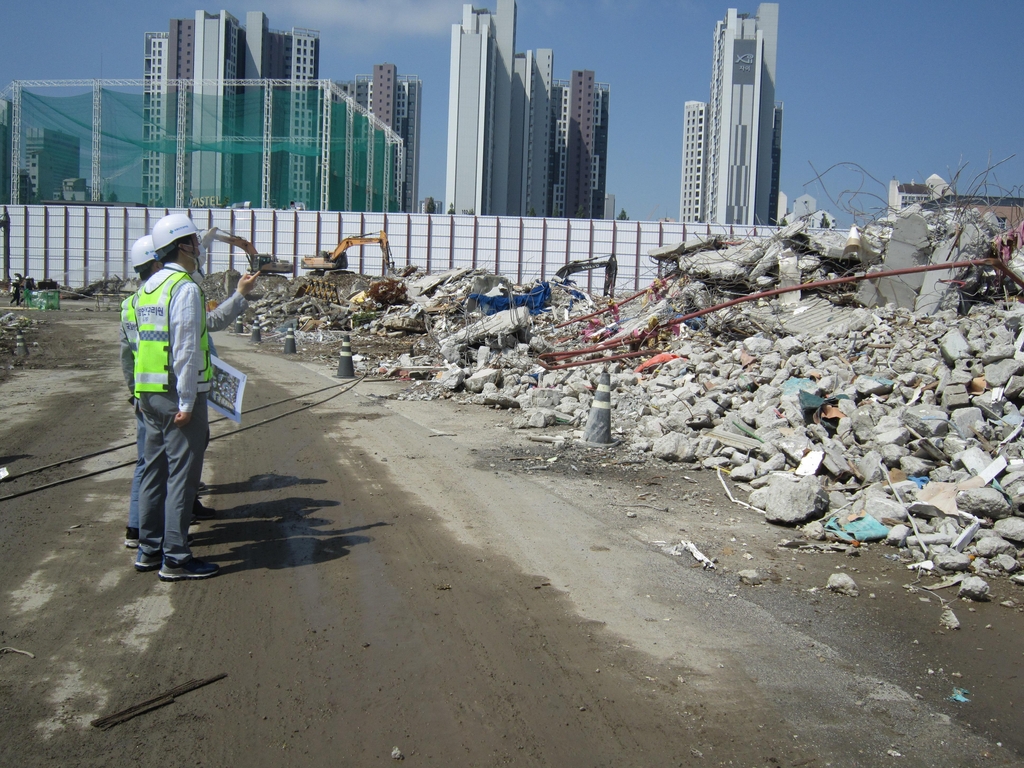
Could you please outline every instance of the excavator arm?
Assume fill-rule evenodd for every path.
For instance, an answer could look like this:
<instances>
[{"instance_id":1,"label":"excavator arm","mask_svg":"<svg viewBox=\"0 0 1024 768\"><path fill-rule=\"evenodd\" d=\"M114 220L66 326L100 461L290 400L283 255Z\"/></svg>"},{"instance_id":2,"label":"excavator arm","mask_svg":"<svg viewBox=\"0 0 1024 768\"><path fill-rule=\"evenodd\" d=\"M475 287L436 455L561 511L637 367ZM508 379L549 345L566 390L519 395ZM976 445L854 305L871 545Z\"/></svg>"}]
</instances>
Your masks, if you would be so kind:
<instances>
[{"instance_id":1,"label":"excavator arm","mask_svg":"<svg viewBox=\"0 0 1024 768\"><path fill-rule=\"evenodd\" d=\"M257 253L256 249L250 241L230 233L220 231L217 227L212 227L203 234L200 241L207 250L214 240L239 248L245 253L249 264L250 272L255 273L293 274L293 263L275 260L271 255Z\"/></svg>"},{"instance_id":2,"label":"excavator arm","mask_svg":"<svg viewBox=\"0 0 1024 768\"><path fill-rule=\"evenodd\" d=\"M572 261L565 265L557 271L555 277L564 283L571 275L604 267L605 275L603 295L613 298L617 276L617 258L615 254L611 254L607 259L601 260L594 259L587 261Z\"/></svg>"},{"instance_id":3,"label":"excavator arm","mask_svg":"<svg viewBox=\"0 0 1024 768\"><path fill-rule=\"evenodd\" d=\"M382 250L385 274L394 270L394 265L386 232L381 231L376 234L365 234L357 236L352 236L342 239L332 252L323 251L320 257L303 257L301 263L302 269L314 270L319 273L331 271L347 269L348 263L346 252L349 248L356 246L378 244Z\"/></svg>"}]
</instances>

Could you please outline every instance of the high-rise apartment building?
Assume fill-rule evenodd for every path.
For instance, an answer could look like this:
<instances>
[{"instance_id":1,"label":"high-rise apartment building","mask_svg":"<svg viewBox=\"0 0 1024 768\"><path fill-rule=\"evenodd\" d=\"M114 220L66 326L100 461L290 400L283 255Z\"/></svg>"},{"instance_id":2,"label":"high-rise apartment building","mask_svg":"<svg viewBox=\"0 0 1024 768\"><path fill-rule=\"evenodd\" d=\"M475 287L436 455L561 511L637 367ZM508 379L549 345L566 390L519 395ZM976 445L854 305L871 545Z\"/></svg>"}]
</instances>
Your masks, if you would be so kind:
<instances>
[{"instance_id":1,"label":"high-rise apartment building","mask_svg":"<svg viewBox=\"0 0 1024 768\"><path fill-rule=\"evenodd\" d=\"M695 222L703 220L704 213L702 208L704 184L705 160L704 154L707 134L707 103L698 101L686 101L684 107L682 175L679 221L684 222Z\"/></svg>"},{"instance_id":2,"label":"high-rise apartment building","mask_svg":"<svg viewBox=\"0 0 1024 768\"><path fill-rule=\"evenodd\" d=\"M25 142L25 151L28 167L29 189L29 202L36 203L62 199L64 180L80 177L80 142L78 138L60 131L46 128L30 128L26 131Z\"/></svg>"},{"instance_id":3,"label":"high-rise apartment building","mask_svg":"<svg viewBox=\"0 0 1024 768\"><path fill-rule=\"evenodd\" d=\"M556 81L552 89L553 138L550 159L550 215L578 218L604 218L605 184L610 86L594 82L594 72L587 70L573 71L570 81Z\"/></svg>"},{"instance_id":4,"label":"high-rise apartment building","mask_svg":"<svg viewBox=\"0 0 1024 768\"><path fill-rule=\"evenodd\" d=\"M497 13L464 4L462 23L452 27L446 192L445 199L453 205L456 212L474 212L478 214L507 213L509 134L511 118L511 94L516 22L516 0L498 0Z\"/></svg>"},{"instance_id":5,"label":"high-rise apartment building","mask_svg":"<svg viewBox=\"0 0 1024 768\"><path fill-rule=\"evenodd\" d=\"M399 75L394 64L374 64L372 75L357 75L355 80L338 84L344 92L393 130L402 138L404 146L404 168L395 169L401 171L403 180L401 193L402 211L415 212L418 208L418 190L422 81L416 75Z\"/></svg>"},{"instance_id":6,"label":"high-rise apartment building","mask_svg":"<svg viewBox=\"0 0 1024 768\"><path fill-rule=\"evenodd\" d=\"M157 148L143 154L143 199L149 204L169 204L176 199L192 200L191 190L203 190L203 204L228 202L224 190L246 185L259 188L261 157L255 153L231 155L217 150L222 140L236 134L250 135L263 130L264 110L247 109L242 86L225 84L226 80L283 79L295 81L319 80L319 32L295 27L289 32L271 30L264 12L248 12L244 25L229 12L210 13L198 10L194 19L171 19L169 31L145 34L143 139ZM320 108L320 91L297 83L290 86L285 110L271 116L274 136L287 136L291 146L316 145ZM291 201L313 199L317 159L312 151L308 153L274 153L273 172L288 175ZM183 167L177 167L175 154L162 144L163 136L175 136L180 142L187 133L194 147ZM191 97L179 103L174 80L192 80Z\"/></svg>"},{"instance_id":7,"label":"high-rise apartment building","mask_svg":"<svg viewBox=\"0 0 1024 768\"><path fill-rule=\"evenodd\" d=\"M705 112L705 132L703 142L704 165L687 164L687 150L684 145L681 214L682 220L693 220L694 192L700 186L699 213L695 219L725 224L776 224L781 153L782 105L775 103L778 3L761 3L754 19L729 8L725 19L716 24L710 96ZM684 124L684 144L692 136Z\"/></svg>"},{"instance_id":8,"label":"high-rise apartment building","mask_svg":"<svg viewBox=\"0 0 1024 768\"><path fill-rule=\"evenodd\" d=\"M575 71L572 80L556 83L553 78L553 53L549 48L515 54L516 0L498 0L496 13L464 4L462 24L453 25L450 76L446 201L457 212L515 215L578 215L601 217L604 206L609 92L608 86L594 82L593 71Z\"/></svg>"}]
</instances>

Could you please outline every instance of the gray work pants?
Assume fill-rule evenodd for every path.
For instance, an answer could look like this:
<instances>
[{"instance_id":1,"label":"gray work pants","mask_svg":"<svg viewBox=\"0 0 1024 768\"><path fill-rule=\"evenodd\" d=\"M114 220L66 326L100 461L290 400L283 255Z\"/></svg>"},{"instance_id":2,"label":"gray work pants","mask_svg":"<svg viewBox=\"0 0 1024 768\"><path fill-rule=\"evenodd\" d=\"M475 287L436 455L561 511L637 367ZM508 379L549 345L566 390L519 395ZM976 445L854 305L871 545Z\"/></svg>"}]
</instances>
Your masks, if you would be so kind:
<instances>
[{"instance_id":1,"label":"gray work pants","mask_svg":"<svg viewBox=\"0 0 1024 768\"><path fill-rule=\"evenodd\" d=\"M178 566L192 558L187 542L187 533L201 472L208 432L206 393L199 393L189 423L183 428L176 427L172 421L178 410L178 396L174 391L167 393L142 393L140 404L146 431L144 450L145 466L139 493L139 549L148 556L154 557L162 553L164 559Z\"/></svg>"}]
</instances>

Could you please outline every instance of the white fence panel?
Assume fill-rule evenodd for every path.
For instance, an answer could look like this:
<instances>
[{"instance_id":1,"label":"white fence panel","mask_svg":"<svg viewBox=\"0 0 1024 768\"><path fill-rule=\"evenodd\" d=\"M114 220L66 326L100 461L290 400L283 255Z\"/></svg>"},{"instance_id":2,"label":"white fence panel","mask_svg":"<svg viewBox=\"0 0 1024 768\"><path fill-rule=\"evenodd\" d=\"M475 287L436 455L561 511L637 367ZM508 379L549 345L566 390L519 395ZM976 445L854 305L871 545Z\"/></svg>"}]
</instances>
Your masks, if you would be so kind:
<instances>
[{"instance_id":1,"label":"white fence panel","mask_svg":"<svg viewBox=\"0 0 1024 768\"><path fill-rule=\"evenodd\" d=\"M414 265L432 274L456 268L484 268L522 284L551 277L569 261L605 259L614 252L618 261L617 295L644 288L658 277L658 266L646 256L651 249L697 236L719 235L737 239L776 232L778 228L659 222L559 219L432 214L333 212L328 211L185 209L200 228L217 227L251 241L258 252L296 263L295 274L300 274L299 259L333 249L345 237L387 231L396 267ZM130 274L129 252L133 242L173 209L70 205L66 206L8 206L11 223L11 270L40 279L48 276L70 286L83 285L105 276ZM371 276L383 273L382 254L377 244L349 249L349 268ZM206 266L210 272L231 268L242 271L248 265L241 251L216 241L211 247ZM603 270L577 276L577 282L592 290L603 287Z\"/></svg>"}]
</instances>

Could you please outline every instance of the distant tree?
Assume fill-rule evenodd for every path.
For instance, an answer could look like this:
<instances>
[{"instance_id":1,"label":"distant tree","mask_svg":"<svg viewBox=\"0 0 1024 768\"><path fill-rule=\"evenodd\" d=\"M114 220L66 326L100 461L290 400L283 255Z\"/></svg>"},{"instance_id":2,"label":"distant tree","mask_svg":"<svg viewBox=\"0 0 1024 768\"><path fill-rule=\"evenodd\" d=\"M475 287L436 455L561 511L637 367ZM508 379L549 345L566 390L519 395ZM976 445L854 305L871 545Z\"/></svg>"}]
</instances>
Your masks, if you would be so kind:
<instances>
[{"instance_id":1,"label":"distant tree","mask_svg":"<svg viewBox=\"0 0 1024 768\"><path fill-rule=\"evenodd\" d=\"M447 211L447 214L452 215L456 214L455 213L455 208L454 203L450 203L449 207Z\"/></svg>"},{"instance_id":2,"label":"distant tree","mask_svg":"<svg viewBox=\"0 0 1024 768\"><path fill-rule=\"evenodd\" d=\"M788 226L789 223L787 218L785 216L778 225L783 227Z\"/></svg>"},{"instance_id":3,"label":"distant tree","mask_svg":"<svg viewBox=\"0 0 1024 768\"><path fill-rule=\"evenodd\" d=\"M629 220L629 217L627 213L623 207L617 217L618 220L623 221Z\"/></svg>"},{"instance_id":4,"label":"distant tree","mask_svg":"<svg viewBox=\"0 0 1024 768\"><path fill-rule=\"evenodd\" d=\"M531 217L535 217L536 215L535 207L531 206L528 211L527 216Z\"/></svg>"},{"instance_id":5,"label":"distant tree","mask_svg":"<svg viewBox=\"0 0 1024 768\"><path fill-rule=\"evenodd\" d=\"M107 201L108 202L115 203L113 202L118 202L118 198L115 191L111 191L108 196Z\"/></svg>"},{"instance_id":6,"label":"distant tree","mask_svg":"<svg viewBox=\"0 0 1024 768\"><path fill-rule=\"evenodd\" d=\"M585 211L582 202L578 207L575 216L576 219L581 219L585 217Z\"/></svg>"},{"instance_id":7,"label":"distant tree","mask_svg":"<svg viewBox=\"0 0 1024 768\"><path fill-rule=\"evenodd\" d=\"M436 203L433 197L427 197L425 203L425 212L428 214L432 214L436 212Z\"/></svg>"},{"instance_id":8,"label":"distant tree","mask_svg":"<svg viewBox=\"0 0 1024 768\"><path fill-rule=\"evenodd\" d=\"M821 226L823 228L830 228L830 221L828 216L826 213L822 213Z\"/></svg>"},{"instance_id":9,"label":"distant tree","mask_svg":"<svg viewBox=\"0 0 1024 768\"><path fill-rule=\"evenodd\" d=\"M561 217L561 209L557 204L553 206L552 213L552 217L557 218Z\"/></svg>"}]
</instances>

